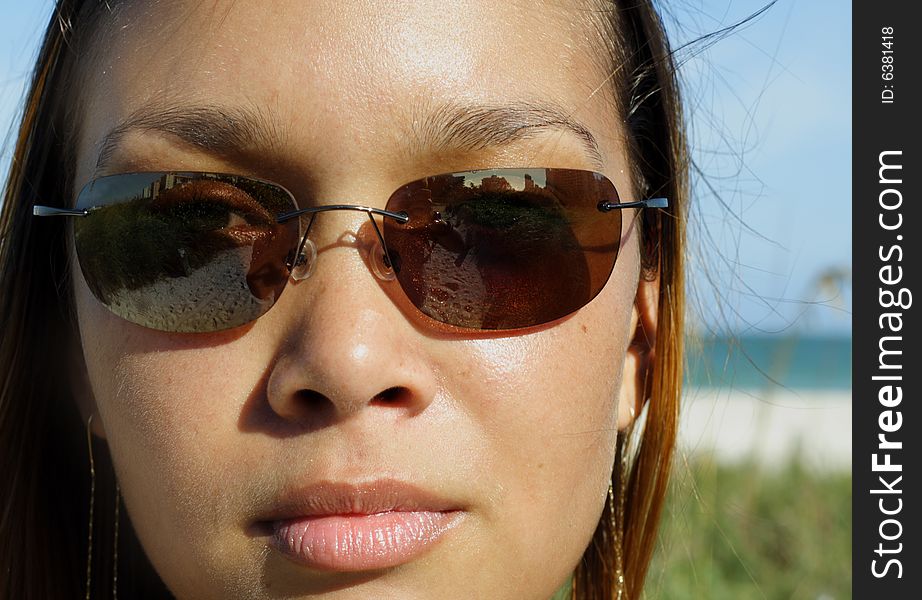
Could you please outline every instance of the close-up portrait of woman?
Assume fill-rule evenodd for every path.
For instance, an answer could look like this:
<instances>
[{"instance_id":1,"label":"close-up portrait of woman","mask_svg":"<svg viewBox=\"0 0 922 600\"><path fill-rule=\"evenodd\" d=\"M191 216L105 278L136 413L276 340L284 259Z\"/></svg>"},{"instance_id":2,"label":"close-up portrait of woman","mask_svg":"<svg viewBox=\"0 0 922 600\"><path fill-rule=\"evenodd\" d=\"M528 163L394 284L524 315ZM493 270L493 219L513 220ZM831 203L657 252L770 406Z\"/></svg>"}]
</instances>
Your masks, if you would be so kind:
<instances>
[{"instance_id":1,"label":"close-up portrait of woman","mask_svg":"<svg viewBox=\"0 0 922 600\"><path fill-rule=\"evenodd\" d=\"M4 477L0 531L4 598L144 597L211 598L551 598L630 598L639 595L652 553L675 433L681 355L684 170L682 129L669 49L658 17L648 2L575 1L559 3L60 0L47 27L19 126L2 219L2 366L0 444ZM632 422L646 410L646 426L632 433Z\"/></svg>"},{"instance_id":2,"label":"close-up portrait of woman","mask_svg":"<svg viewBox=\"0 0 922 600\"><path fill-rule=\"evenodd\" d=\"M50 4L12 134L0 227L0 598L359 599L635 599L644 596L674 462L684 359L686 225L689 163L676 60L656 3L646 0L562 0L553 2L322 0L59 0Z\"/></svg>"}]
</instances>

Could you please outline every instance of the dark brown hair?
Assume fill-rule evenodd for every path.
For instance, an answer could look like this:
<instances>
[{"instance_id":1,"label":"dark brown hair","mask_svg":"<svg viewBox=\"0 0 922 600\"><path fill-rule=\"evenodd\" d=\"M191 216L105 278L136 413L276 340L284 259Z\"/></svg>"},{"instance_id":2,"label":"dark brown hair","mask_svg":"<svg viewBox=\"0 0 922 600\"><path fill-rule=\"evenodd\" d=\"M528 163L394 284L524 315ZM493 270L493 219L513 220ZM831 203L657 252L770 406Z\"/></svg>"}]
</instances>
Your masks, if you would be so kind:
<instances>
[{"instance_id":1,"label":"dark brown hair","mask_svg":"<svg viewBox=\"0 0 922 600\"><path fill-rule=\"evenodd\" d=\"M46 30L24 105L0 219L0 456L0 598L25 599L73 598L85 593L90 480L88 473L87 438L68 374L79 348L67 266L64 219L33 220L30 207L35 203L65 205L72 196L77 105L73 96L79 63L85 59L92 34L109 4L100 0L59 0ZM593 538L573 576L573 599L617 599L619 573L624 575L623 600L639 597L653 550L672 460L682 376L684 227L687 197L686 154L680 103L671 54L660 19L648 0L629 0L624 3L598 0L599 28L608 50L615 113L625 116L636 197L668 196L670 209L642 212L644 276L659 277L659 302L653 367L647 378L647 412L643 430L619 436L612 480L616 491L615 516L606 505ZM110 596L113 553L115 480L104 442L95 444L96 474L92 597ZM165 598L170 596L145 557L127 519L122 519L118 556L118 589L125 598Z\"/></svg>"},{"instance_id":2,"label":"dark brown hair","mask_svg":"<svg viewBox=\"0 0 922 600\"><path fill-rule=\"evenodd\" d=\"M685 294L684 279L685 234L688 196L688 169L686 139L675 65L662 21L649 0L601 1L600 29L608 51L614 113L623 116L628 138L628 151L636 197L668 197L670 209L641 212L643 277L659 279L656 337L653 344L653 367L646 375L646 414L641 432L630 429L618 437L611 482L616 493L614 507L606 505L592 540L573 576L573 600L626 600L640 597L654 548L671 468L677 430L684 362L683 355Z\"/></svg>"}]
</instances>

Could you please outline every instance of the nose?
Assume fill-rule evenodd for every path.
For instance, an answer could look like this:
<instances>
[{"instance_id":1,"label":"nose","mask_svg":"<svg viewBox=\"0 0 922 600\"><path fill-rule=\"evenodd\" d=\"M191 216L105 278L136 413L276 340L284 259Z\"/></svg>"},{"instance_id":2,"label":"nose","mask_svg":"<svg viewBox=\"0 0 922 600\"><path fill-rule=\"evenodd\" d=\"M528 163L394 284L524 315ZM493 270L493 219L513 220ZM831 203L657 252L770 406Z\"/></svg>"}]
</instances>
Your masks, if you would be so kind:
<instances>
[{"instance_id":1,"label":"nose","mask_svg":"<svg viewBox=\"0 0 922 600\"><path fill-rule=\"evenodd\" d=\"M424 410L437 395L437 381L427 349L427 340L410 324L381 287L396 282L383 282L374 275L356 245L342 242L350 231L356 231L368 217L360 213L337 214L330 212L319 216L310 234L318 249L316 266L309 279L290 282L271 313L281 341L267 381L268 403L274 413L288 422L304 427L317 428L351 417L365 410L381 411L390 417L414 415Z\"/></svg>"}]
</instances>

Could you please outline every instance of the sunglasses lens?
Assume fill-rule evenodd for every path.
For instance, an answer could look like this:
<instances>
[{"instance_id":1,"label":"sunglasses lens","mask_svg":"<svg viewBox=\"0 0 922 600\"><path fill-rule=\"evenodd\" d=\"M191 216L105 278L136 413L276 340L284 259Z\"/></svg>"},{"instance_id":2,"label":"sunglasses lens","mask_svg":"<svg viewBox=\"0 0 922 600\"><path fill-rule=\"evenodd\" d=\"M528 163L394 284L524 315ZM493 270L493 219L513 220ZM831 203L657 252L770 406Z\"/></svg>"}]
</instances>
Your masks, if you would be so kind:
<instances>
[{"instance_id":1,"label":"sunglasses lens","mask_svg":"<svg viewBox=\"0 0 922 600\"><path fill-rule=\"evenodd\" d=\"M389 200L387 210L407 212L409 220L405 225L389 218L384 221L384 236L397 278L411 302L425 314L438 321L465 328L494 330L520 328L546 323L567 315L586 305L602 290L610 275L617 257L621 232L621 210L599 211L598 202L618 202L618 195L612 183L602 175L587 171L564 169L499 169L440 175L413 182L399 189Z\"/></svg>"},{"instance_id":2,"label":"sunglasses lens","mask_svg":"<svg viewBox=\"0 0 922 600\"><path fill-rule=\"evenodd\" d=\"M169 332L212 332L240 326L260 317L274 304L287 283L289 254L297 245L299 233L298 219L277 224L276 215L297 209L289 193L267 182L237 176L200 173L140 173L103 177L88 184L78 196L76 208L91 209L88 215L74 220L75 247L83 274L93 294L116 315L142 326Z\"/></svg>"}]
</instances>

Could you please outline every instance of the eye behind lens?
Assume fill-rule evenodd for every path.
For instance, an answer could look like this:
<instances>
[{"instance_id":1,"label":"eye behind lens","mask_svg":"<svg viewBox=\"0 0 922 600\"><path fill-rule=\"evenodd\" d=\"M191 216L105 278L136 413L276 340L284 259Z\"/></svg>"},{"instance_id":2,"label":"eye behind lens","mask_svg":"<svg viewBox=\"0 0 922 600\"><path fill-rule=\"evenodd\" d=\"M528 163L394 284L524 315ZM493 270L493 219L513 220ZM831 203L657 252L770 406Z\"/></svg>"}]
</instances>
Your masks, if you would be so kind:
<instances>
[{"instance_id":1,"label":"eye behind lens","mask_svg":"<svg viewBox=\"0 0 922 600\"><path fill-rule=\"evenodd\" d=\"M299 237L299 222L277 223L274 215L292 210L293 203L286 191L261 181L221 174L156 174L112 176L94 187L96 207L90 215L75 222L74 234L78 258L86 281L95 297L116 314L136 324L163 331L178 332L204 332L228 329L251 322L273 305L287 283L289 272L285 261ZM102 194L107 190L119 190L119 196Z\"/></svg>"}]
</instances>

